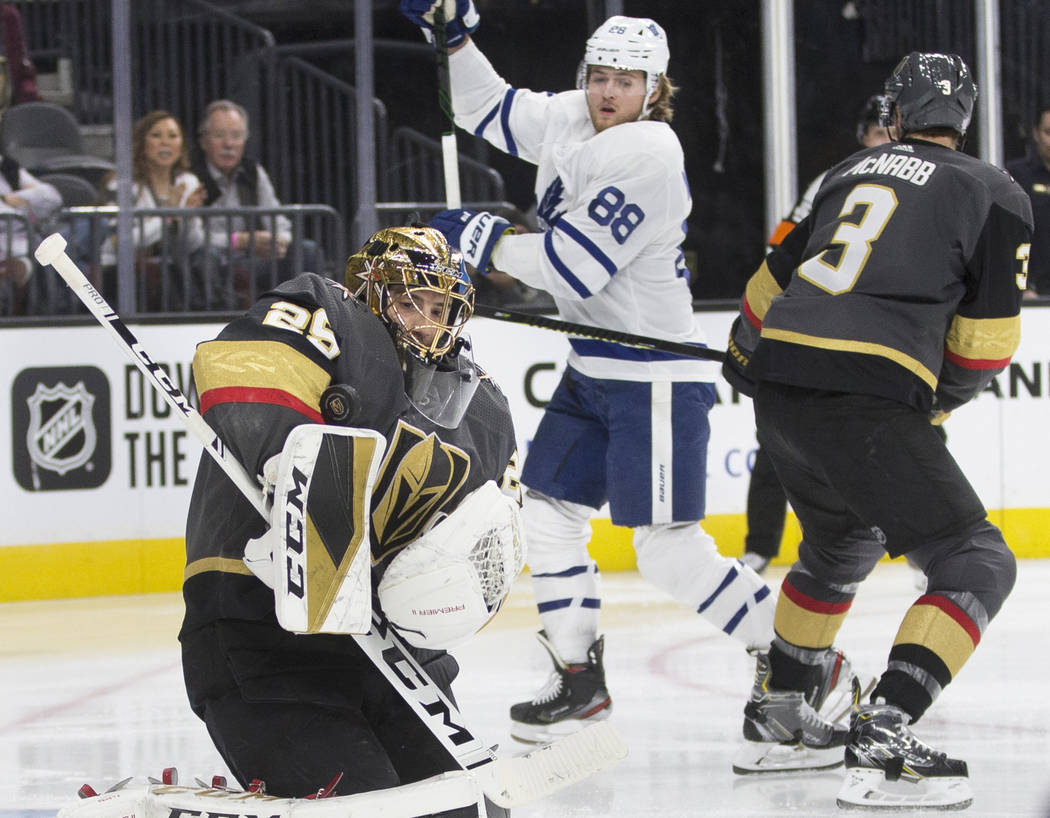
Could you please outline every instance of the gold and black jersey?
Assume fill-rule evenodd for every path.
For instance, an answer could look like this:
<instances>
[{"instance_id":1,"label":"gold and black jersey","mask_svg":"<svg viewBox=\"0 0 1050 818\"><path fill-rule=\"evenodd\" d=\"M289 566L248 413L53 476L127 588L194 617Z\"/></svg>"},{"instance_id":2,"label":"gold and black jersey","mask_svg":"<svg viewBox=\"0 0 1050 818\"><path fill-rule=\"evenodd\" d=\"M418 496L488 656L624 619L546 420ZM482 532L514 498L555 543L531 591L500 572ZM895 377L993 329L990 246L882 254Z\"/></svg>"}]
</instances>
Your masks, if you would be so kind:
<instances>
[{"instance_id":1,"label":"gold and black jersey","mask_svg":"<svg viewBox=\"0 0 1050 818\"><path fill-rule=\"evenodd\" d=\"M402 547L417 538L436 517L453 509L465 495L487 480L501 481L514 454L515 440L507 399L490 379L483 377L461 424L453 430L438 426L414 409L405 393L401 363L387 328L370 310L333 281L306 273L268 293L244 315L226 326L215 340L199 344L192 366L203 415L249 473L260 474L267 459L280 452L290 429L302 423L321 423L320 396L330 384L347 384L355 389L361 403L348 425L376 430L386 436L387 448L371 500L371 550L377 571ZM187 607L184 632L216 619L273 620L272 593L248 571L241 560L247 539L263 534L265 523L209 456L201 457L186 524L187 560L184 585Z\"/></svg>"},{"instance_id":2,"label":"gold and black jersey","mask_svg":"<svg viewBox=\"0 0 1050 818\"><path fill-rule=\"evenodd\" d=\"M878 395L930 411L935 394L939 408L949 411L973 397L1007 365L1019 342L1020 303L1025 281L1032 217L1029 199L1005 172L960 152L918 139L861 150L830 170L816 196L812 212L768 256L749 282L731 335L726 377L746 392L753 381L768 380L824 390Z\"/></svg>"}]
</instances>

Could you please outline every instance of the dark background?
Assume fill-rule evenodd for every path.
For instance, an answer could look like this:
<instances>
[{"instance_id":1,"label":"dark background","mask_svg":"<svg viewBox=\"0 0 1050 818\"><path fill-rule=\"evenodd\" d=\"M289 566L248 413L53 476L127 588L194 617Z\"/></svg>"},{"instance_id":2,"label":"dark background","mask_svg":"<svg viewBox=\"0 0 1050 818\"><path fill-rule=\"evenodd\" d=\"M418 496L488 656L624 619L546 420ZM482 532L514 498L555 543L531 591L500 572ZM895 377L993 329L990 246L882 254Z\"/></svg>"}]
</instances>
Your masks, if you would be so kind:
<instances>
[{"instance_id":1,"label":"dark background","mask_svg":"<svg viewBox=\"0 0 1050 818\"><path fill-rule=\"evenodd\" d=\"M669 74L680 87L673 126L682 143L694 202L685 248L693 273L693 293L696 298L735 298L762 257L765 248L764 193L767 174L763 166L760 3L756 0L731 0L716 3L663 0L625 1L625 15L652 17L667 30L671 54ZM798 182L800 192L815 175L855 150L856 117L868 97L881 90L882 82L903 54L912 49L956 52L975 68L973 4L941 0L795 0L797 86ZM516 87L555 91L572 88L586 37L604 18L604 4L590 0L475 0L483 21L474 39L506 80ZM395 0L373 3L376 96L386 104L391 126L408 125L436 138L443 131L432 58L424 49L415 56L383 47L386 40L421 43L420 32L399 14ZM1005 158L1024 152L1023 125L1040 77L1031 70L1033 44L1050 43L1050 16L1038 0L1002 0ZM350 3L327 0L291 4L277 0L231 0L221 4L271 30L280 44L353 37L353 9ZM509 199L524 211L533 206L534 168L459 131L459 150L483 161L503 174ZM343 55L314 60L319 66L353 83L353 55L350 49ZM965 150L975 154L979 143L972 133Z\"/></svg>"}]
</instances>

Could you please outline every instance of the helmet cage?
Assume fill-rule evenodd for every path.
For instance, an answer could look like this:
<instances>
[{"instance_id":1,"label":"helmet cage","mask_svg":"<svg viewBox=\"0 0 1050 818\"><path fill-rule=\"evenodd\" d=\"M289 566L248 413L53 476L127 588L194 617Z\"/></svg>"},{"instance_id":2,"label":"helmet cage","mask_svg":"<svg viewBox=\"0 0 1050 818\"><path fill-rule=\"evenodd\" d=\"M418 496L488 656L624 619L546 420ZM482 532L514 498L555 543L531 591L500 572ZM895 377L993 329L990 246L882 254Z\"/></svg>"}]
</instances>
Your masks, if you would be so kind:
<instances>
[{"instance_id":1,"label":"helmet cage","mask_svg":"<svg viewBox=\"0 0 1050 818\"><path fill-rule=\"evenodd\" d=\"M883 101L881 105L881 122L884 127L892 127L894 108L901 114L901 135L938 127L951 128L964 137L970 124L977 95L977 89L966 64L958 55L912 52L902 59L885 83Z\"/></svg>"},{"instance_id":2,"label":"helmet cage","mask_svg":"<svg viewBox=\"0 0 1050 818\"><path fill-rule=\"evenodd\" d=\"M666 74L670 56L665 31L650 18L636 18L617 15L609 18L587 40L584 56L577 69L576 88L586 90L589 66L604 66L626 71L639 70L645 73L645 97L639 119L645 118L651 109L650 99L659 87L659 78Z\"/></svg>"},{"instance_id":3,"label":"helmet cage","mask_svg":"<svg viewBox=\"0 0 1050 818\"><path fill-rule=\"evenodd\" d=\"M360 251L347 259L345 283L391 330L396 345L427 364L435 363L453 351L465 324L473 313L474 293L461 254L451 248L439 232L430 228L386 228L375 233Z\"/></svg>"}]
</instances>

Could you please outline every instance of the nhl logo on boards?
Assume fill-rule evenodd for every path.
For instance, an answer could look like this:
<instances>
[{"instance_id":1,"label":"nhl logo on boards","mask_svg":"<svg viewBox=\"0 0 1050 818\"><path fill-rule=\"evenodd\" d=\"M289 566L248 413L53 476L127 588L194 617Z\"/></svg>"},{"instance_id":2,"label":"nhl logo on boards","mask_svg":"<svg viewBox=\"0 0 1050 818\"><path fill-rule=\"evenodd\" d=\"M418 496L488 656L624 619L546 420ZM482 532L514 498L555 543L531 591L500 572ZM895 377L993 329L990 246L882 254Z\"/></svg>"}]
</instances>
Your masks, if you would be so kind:
<instances>
[{"instance_id":1,"label":"nhl logo on boards","mask_svg":"<svg viewBox=\"0 0 1050 818\"><path fill-rule=\"evenodd\" d=\"M110 393L108 381L102 371L94 367L29 368L19 373L12 386L12 441L13 471L20 486L29 491L81 489L98 487L108 478L111 466L110 443Z\"/></svg>"}]
</instances>

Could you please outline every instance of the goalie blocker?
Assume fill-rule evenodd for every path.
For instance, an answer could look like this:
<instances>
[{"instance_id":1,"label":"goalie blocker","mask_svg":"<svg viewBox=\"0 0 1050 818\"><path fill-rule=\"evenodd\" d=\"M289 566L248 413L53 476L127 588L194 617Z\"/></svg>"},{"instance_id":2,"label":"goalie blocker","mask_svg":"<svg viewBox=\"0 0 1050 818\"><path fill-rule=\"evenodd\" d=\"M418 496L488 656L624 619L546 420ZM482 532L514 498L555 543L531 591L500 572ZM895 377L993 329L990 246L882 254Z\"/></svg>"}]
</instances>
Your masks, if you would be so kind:
<instances>
[{"instance_id":1,"label":"goalie blocker","mask_svg":"<svg viewBox=\"0 0 1050 818\"><path fill-rule=\"evenodd\" d=\"M247 543L243 560L250 570L274 591L276 616L283 629L298 633L363 634L371 628L370 498L386 444L384 436L370 429L307 424L293 428L280 454L265 465L263 482L272 484L270 527L264 535Z\"/></svg>"}]
</instances>

